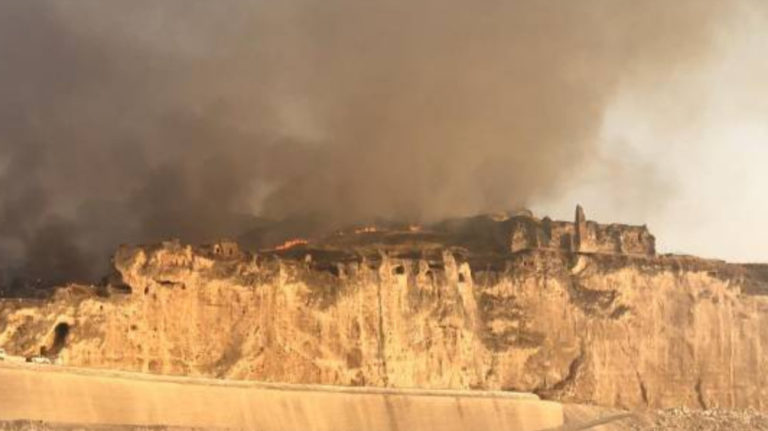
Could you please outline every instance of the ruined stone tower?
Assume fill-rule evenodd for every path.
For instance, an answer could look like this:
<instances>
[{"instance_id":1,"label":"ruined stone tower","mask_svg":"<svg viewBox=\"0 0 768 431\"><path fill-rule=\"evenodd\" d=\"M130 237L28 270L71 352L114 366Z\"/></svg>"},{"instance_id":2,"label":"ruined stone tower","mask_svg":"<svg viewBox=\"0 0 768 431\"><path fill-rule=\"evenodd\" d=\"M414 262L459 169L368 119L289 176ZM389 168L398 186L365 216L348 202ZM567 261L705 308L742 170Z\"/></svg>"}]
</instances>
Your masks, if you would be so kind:
<instances>
[{"instance_id":1,"label":"ruined stone tower","mask_svg":"<svg viewBox=\"0 0 768 431\"><path fill-rule=\"evenodd\" d=\"M574 251L579 252L584 251L588 251L588 232L586 218L582 205L577 205L575 213L575 235L573 243L574 245Z\"/></svg>"}]
</instances>

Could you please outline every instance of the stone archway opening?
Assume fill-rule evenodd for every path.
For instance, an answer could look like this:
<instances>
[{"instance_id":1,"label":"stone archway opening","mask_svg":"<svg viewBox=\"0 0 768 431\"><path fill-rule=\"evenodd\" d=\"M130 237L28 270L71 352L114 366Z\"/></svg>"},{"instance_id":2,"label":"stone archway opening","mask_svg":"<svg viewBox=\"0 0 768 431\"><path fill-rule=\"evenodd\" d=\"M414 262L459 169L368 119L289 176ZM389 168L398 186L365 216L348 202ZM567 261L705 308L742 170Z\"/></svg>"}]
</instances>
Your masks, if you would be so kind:
<instances>
[{"instance_id":1,"label":"stone archway opening","mask_svg":"<svg viewBox=\"0 0 768 431\"><path fill-rule=\"evenodd\" d=\"M54 329L54 337L53 342L49 351L48 352L49 355L57 355L66 345L67 340L69 336L71 328L69 324L65 322L60 322Z\"/></svg>"}]
</instances>

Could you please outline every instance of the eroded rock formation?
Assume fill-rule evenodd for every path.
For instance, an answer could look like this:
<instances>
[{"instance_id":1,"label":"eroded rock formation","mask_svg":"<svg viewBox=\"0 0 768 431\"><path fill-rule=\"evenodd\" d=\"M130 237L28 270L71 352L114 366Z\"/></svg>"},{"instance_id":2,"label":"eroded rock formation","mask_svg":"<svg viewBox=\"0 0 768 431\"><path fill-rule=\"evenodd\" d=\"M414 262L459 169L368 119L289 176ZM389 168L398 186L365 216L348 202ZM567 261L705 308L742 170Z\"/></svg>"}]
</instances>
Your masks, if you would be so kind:
<instances>
[{"instance_id":1,"label":"eroded rock formation","mask_svg":"<svg viewBox=\"0 0 768 431\"><path fill-rule=\"evenodd\" d=\"M73 286L59 289L51 299L42 301L4 301L0 307L0 345L13 354L33 355L42 348L56 350L65 364L165 373L288 382L427 388L476 388L532 391L549 398L616 406L768 407L768 363L762 349L768 342L768 273L765 266L729 264L687 257L655 255L653 236L643 227L604 226L584 220L578 213L574 223L539 220L527 215L456 220L429 227L358 228L317 241L295 241L292 246L248 254L230 243L198 248L172 241L154 246L120 248L114 259L116 273L109 285L96 288Z\"/></svg>"}]
</instances>

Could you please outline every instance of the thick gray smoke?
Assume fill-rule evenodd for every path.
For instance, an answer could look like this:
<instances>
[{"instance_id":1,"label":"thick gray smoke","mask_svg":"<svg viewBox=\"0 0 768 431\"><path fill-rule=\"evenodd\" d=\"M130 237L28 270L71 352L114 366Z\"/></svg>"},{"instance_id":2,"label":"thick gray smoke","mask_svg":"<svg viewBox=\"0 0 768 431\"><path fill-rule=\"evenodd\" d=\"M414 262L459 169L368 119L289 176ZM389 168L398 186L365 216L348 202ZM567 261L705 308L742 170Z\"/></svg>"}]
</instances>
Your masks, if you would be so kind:
<instances>
[{"instance_id":1,"label":"thick gray smoke","mask_svg":"<svg viewBox=\"0 0 768 431\"><path fill-rule=\"evenodd\" d=\"M294 220L304 230L383 218L422 220L524 206L532 197L556 193L592 154L604 109L618 88L642 80L662 78L682 64L700 60L707 54L713 32L727 17L726 2L701 0L464 1L454 0L389 0L373 2L346 0L229 1L187 0L137 1L65 0L0 1L0 261L0 285L18 277L48 283L99 276L106 257L118 243L150 241L171 237L200 241L258 231L260 217Z\"/></svg>"}]
</instances>

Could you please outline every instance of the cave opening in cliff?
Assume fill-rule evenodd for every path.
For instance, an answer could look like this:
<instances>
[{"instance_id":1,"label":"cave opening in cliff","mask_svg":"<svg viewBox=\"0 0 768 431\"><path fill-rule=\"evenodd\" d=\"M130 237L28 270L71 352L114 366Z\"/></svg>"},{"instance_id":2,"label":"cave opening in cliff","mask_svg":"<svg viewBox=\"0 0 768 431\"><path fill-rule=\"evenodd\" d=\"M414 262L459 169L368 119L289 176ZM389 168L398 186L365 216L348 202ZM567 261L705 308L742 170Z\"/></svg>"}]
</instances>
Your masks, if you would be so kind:
<instances>
[{"instance_id":1,"label":"cave opening in cliff","mask_svg":"<svg viewBox=\"0 0 768 431\"><path fill-rule=\"evenodd\" d=\"M54 330L54 338L52 346L49 352L53 355L57 354L65 347L67 339L69 335L70 331L70 324L63 322L58 324L57 324Z\"/></svg>"}]
</instances>

